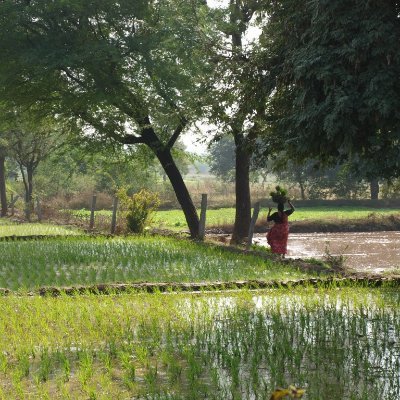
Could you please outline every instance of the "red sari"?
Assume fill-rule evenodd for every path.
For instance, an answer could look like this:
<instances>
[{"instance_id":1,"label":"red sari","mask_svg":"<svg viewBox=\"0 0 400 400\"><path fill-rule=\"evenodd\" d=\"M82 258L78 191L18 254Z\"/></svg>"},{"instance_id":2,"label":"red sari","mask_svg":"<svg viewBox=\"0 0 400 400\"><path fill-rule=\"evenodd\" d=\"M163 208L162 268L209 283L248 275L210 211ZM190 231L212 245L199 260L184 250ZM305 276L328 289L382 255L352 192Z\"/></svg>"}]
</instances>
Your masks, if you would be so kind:
<instances>
[{"instance_id":1,"label":"red sari","mask_svg":"<svg viewBox=\"0 0 400 400\"><path fill-rule=\"evenodd\" d=\"M284 212L281 215L282 222L274 224L272 228L268 231L267 236L267 241L270 246L273 253L282 254L287 254L287 245L289 230L288 217Z\"/></svg>"}]
</instances>

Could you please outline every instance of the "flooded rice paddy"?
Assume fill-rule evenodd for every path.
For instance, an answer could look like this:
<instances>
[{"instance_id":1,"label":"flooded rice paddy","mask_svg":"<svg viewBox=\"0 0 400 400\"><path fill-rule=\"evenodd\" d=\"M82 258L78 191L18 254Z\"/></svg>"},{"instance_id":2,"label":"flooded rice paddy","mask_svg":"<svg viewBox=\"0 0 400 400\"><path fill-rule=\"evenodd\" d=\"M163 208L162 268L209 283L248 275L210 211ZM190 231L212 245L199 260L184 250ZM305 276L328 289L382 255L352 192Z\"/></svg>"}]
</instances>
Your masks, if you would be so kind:
<instances>
[{"instance_id":1,"label":"flooded rice paddy","mask_svg":"<svg viewBox=\"0 0 400 400\"><path fill-rule=\"evenodd\" d=\"M399 293L397 288L375 289L354 287L331 290L308 288L300 290L276 290L214 295L185 295L179 294L157 295L79 296L73 298L5 297L0 300L0 311L9 317L0 321L0 399L108 399L201 400L269 399L275 387L287 387L291 384L306 389L306 400L388 400L400 398L400 342Z\"/></svg>"},{"instance_id":2,"label":"flooded rice paddy","mask_svg":"<svg viewBox=\"0 0 400 400\"><path fill-rule=\"evenodd\" d=\"M321 233L291 233L289 236L287 258L322 258L328 253L333 256L344 256L345 266L355 269L360 272L366 272L381 273L390 270L396 269L400 270L400 232L396 231L383 231L385 232ZM254 239L254 243L267 246L265 235L256 235Z\"/></svg>"}]
</instances>

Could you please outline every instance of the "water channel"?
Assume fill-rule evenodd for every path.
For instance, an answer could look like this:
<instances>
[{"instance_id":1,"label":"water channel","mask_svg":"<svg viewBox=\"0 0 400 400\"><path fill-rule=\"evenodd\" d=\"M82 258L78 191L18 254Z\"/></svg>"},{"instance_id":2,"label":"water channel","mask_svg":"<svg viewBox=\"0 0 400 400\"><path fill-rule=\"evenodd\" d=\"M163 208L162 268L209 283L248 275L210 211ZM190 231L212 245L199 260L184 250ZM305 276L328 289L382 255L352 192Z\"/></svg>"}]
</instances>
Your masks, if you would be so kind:
<instances>
[{"instance_id":1,"label":"water channel","mask_svg":"<svg viewBox=\"0 0 400 400\"><path fill-rule=\"evenodd\" d=\"M304 259L311 258L323 258L328 251L330 255L337 256L343 255L346 266L361 272L366 272L381 273L390 270L396 269L400 271L400 231L384 231L382 232L309 233L291 233L289 236L287 258L300 258ZM268 246L266 239L265 234L256 234L252 242L262 245Z\"/></svg>"}]
</instances>

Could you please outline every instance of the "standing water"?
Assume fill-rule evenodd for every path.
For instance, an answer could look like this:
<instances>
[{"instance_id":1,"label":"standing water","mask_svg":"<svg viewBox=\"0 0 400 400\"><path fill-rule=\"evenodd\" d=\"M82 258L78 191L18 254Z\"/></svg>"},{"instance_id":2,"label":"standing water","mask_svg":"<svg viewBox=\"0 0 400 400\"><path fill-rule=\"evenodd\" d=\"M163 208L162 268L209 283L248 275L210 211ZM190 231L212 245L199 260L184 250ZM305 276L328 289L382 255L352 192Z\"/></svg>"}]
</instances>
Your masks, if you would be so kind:
<instances>
[{"instance_id":1,"label":"standing water","mask_svg":"<svg viewBox=\"0 0 400 400\"><path fill-rule=\"evenodd\" d=\"M400 232L396 231L385 231L381 232L360 232L328 233L289 233L288 250L287 258L322 258L328 254L335 256L343 256L346 266L361 272L368 272L381 273L388 270L400 269ZM253 242L262 245L268 246L265 235L256 235Z\"/></svg>"}]
</instances>

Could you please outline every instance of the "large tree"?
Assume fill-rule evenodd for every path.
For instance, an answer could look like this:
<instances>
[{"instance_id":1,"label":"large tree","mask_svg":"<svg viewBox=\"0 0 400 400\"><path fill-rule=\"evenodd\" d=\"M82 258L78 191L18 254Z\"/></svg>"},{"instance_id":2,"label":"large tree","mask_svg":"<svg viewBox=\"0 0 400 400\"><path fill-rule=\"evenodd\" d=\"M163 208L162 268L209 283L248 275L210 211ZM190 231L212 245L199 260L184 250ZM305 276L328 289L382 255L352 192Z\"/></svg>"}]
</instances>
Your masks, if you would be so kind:
<instances>
[{"instance_id":1,"label":"large tree","mask_svg":"<svg viewBox=\"0 0 400 400\"><path fill-rule=\"evenodd\" d=\"M391 0L373 1L348 0L330 1L317 0L302 2L291 0L270 1L269 19L264 34L268 40L264 48L267 54L274 53L278 62L276 91L270 106L274 111L274 121L271 125L273 145L277 144L286 151L290 158L304 160L311 157L331 163L350 161L357 166L361 174L369 178L398 176L400 171L400 37L399 2Z\"/></svg>"},{"instance_id":2,"label":"large tree","mask_svg":"<svg viewBox=\"0 0 400 400\"><path fill-rule=\"evenodd\" d=\"M204 5L204 1L169 0L164 2L148 0L122 0L117 3L106 0L76 0L67 2L12 0L7 0L0 3L0 44L3 60L0 66L0 90L3 98L21 105L39 104L41 109L80 124L84 134L96 137L106 137L126 145L144 144L150 148L161 164L172 185L186 218L192 237L198 236L199 218L187 189L170 151L193 117L193 110L199 109L199 100L202 87L198 79L206 65L199 49L200 41L196 39L199 31L199 9Z\"/></svg>"},{"instance_id":3,"label":"large tree","mask_svg":"<svg viewBox=\"0 0 400 400\"><path fill-rule=\"evenodd\" d=\"M250 174L251 160L257 147L257 139L261 133L264 125L266 109L265 108L266 100L274 87L274 82L270 80L270 75L265 73L264 68L259 61L259 55L257 44L250 46L245 44L245 37L252 21L262 9L263 2L258 0L230 0L227 7L216 12L216 27L222 32L221 39L217 46L208 48L214 53L212 57L215 63L214 76L215 84L211 92L209 118L218 128L218 132L214 140L218 140L225 135L230 135L234 140L236 209L234 227L231 242L240 243L248 234L251 217Z\"/></svg>"}]
</instances>

